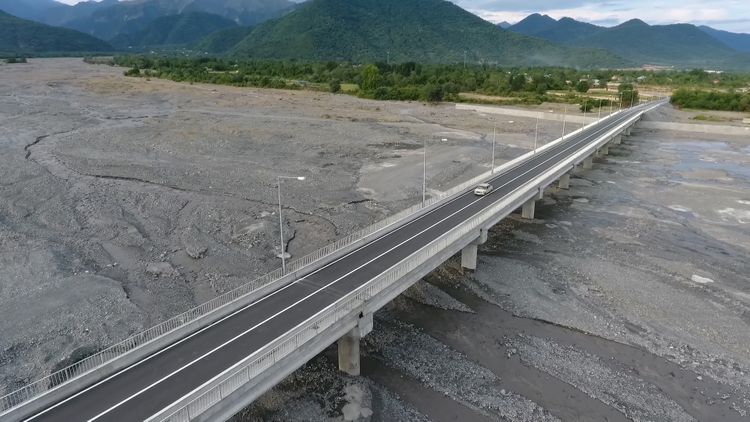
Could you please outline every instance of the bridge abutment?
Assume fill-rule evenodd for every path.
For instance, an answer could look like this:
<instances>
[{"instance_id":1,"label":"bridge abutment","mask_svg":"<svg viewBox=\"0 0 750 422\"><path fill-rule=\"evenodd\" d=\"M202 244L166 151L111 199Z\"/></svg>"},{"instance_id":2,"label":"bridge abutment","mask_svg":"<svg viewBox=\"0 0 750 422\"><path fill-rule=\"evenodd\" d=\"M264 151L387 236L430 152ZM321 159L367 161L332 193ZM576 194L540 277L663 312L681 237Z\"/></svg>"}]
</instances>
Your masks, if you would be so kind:
<instances>
[{"instance_id":1,"label":"bridge abutment","mask_svg":"<svg viewBox=\"0 0 750 422\"><path fill-rule=\"evenodd\" d=\"M351 330L345 335L338 340L337 344L338 352L339 370L353 376L359 376L361 371L360 356L360 344L361 338L370 333L373 328L373 314L369 313L361 316L356 327Z\"/></svg>"}]
</instances>

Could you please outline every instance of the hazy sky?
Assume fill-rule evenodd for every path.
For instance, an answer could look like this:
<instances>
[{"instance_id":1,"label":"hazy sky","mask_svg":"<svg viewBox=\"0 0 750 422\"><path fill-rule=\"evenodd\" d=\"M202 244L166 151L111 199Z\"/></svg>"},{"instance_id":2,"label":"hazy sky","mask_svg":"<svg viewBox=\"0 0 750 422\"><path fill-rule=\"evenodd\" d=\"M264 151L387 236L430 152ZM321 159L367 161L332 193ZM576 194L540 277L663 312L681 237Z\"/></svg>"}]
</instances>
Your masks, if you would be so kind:
<instances>
[{"instance_id":1,"label":"hazy sky","mask_svg":"<svg viewBox=\"0 0 750 422\"><path fill-rule=\"evenodd\" d=\"M513 23L534 12L544 13L556 18L567 16L576 19L607 26L615 25L633 18L639 18L651 24L677 23L681 22L707 25L731 31L750 33L750 0L642 0L593 2L582 0L454 0L455 3L488 20L495 22L507 21ZM59 0L72 5L80 0Z\"/></svg>"}]
</instances>

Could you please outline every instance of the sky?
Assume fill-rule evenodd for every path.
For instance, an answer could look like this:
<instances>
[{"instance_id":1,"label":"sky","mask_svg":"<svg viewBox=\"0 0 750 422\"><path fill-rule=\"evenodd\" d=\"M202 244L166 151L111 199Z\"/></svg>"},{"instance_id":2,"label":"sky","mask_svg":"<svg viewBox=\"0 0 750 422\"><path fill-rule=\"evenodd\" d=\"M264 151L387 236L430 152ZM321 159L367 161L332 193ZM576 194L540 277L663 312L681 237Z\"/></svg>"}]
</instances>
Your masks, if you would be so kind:
<instances>
[{"instance_id":1,"label":"sky","mask_svg":"<svg viewBox=\"0 0 750 422\"><path fill-rule=\"evenodd\" d=\"M603 26L612 26L634 18L638 18L650 24L689 23L711 26L715 28L736 32L750 33L750 0L642 0L593 2L581 0L453 0L456 4L490 21L497 23L504 21L514 23L535 12L546 14L557 19L565 16ZM57 0L69 4L75 4L80 0Z\"/></svg>"}]
</instances>

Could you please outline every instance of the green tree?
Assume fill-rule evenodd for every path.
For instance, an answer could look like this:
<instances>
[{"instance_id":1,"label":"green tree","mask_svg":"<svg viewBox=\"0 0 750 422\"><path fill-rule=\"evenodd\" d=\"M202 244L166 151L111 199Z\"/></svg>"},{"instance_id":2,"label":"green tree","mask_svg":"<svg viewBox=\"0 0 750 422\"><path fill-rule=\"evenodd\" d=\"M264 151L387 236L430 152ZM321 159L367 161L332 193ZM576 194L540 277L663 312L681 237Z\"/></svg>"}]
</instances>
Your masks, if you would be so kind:
<instances>
[{"instance_id":1,"label":"green tree","mask_svg":"<svg viewBox=\"0 0 750 422\"><path fill-rule=\"evenodd\" d=\"M139 67L137 66L134 67L124 72L124 76L134 77L138 77L141 76L141 72Z\"/></svg>"},{"instance_id":2,"label":"green tree","mask_svg":"<svg viewBox=\"0 0 750 422\"><path fill-rule=\"evenodd\" d=\"M425 100L432 103L437 103L442 101L444 97L444 92L442 87L438 85L427 85L423 91L423 95Z\"/></svg>"},{"instance_id":3,"label":"green tree","mask_svg":"<svg viewBox=\"0 0 750 422\"><path fill-rule=\"evenodd\" d=\"M341 90L341 82L337 79L333 79L330 83L330 91L333 93L339 93Z\"/></svg>"},{"instance_id":4,"label":"green tree","mask_svg":"<svg viewBox=\"0 0 750 422\"><path fill-rule=\"evenodd\" d=\"M576 84L575 88L577 92L582 93L586 93L590 90L591 86L588 80L581 80Z\"/></svg>"},{"instance_id":5,"label":"green tree","mask_svg":"<svg viewBox=\"0 0 750 422\"><path fill-rule=\"evenodd\" d=\"M633 84L627 83L622 83L618 88L619 99L624 106L629 106L638 104L639 98L639 93L635 88Z\"/></svg>"},{"instance_id":6,"label":"green tree","mask_svg":"<svg viewBox=\"0 0 750 422\"><path fill-rule=\"evenodd\" d=\"M509 86L511 91L516 92L523 90L526 84L526 76L522 74L515 73L511 75L509 81Z\"/></svg>"},{"instance_id":7,"label":"green tree","mask_svg":"<svg viewBox=\"0 0 750 422\"><path fill-rule=\"evenodd\" d=\"M361 76L361 86L363 90L367 91L371 91L376 89L380 84L381 77L380 72L377 66L373 64L369 64L362 69Z\"/></svg>"}]
</instances>

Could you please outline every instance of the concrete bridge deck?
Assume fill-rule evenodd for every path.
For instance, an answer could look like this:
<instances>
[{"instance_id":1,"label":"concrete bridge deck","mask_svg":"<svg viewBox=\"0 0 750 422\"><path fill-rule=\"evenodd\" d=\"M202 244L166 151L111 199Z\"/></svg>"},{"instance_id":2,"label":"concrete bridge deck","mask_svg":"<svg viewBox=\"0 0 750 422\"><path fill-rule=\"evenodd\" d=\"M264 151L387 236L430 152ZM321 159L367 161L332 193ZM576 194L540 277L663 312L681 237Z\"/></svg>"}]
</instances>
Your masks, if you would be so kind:
<instances>
[{"instance_id":1,"label":"concrete bridge deck","mask_svg":"<svg viewBox=\"0 0 750 422\"><path fill-rule=\"evenodd\" d=\"M535 201L541 198L545 187L558 179L561 187L567 187L569 172L577 163L590 168L592 154L606 154L609 142L619 143L619 132L628 130L652 104L647 104L618 113L548 146L506 170L492 176L488 181L496 188L490 195L479 197L467 190L452 197L403 224L395 225L367 243L299 277L255 301L128 366L50 405L26 414L10 411L1 416L1 420L59 421L218 420L223 420L239 410L317 353L339 339L340 368L355 375L359 372L358 339L372 330L372 313L455 253L463 250L462 266L475 269L477 245L486 240L486 230L514 209L521 207L524 218L533 218ZM481 215L486 215L488 210L494 213L435 250L428 260L418 262L403 272L398 283L377 292L355 309L348 308L329 326L323 327L302 346L279 354L264 372L230 388L225 384L249 357L266 350L285 335L312 321L324 311L329 310L382 275L398 266L457 228ZM188 409L189 405L203 399L206 404Z\"/></svg>"}]
</instances>

